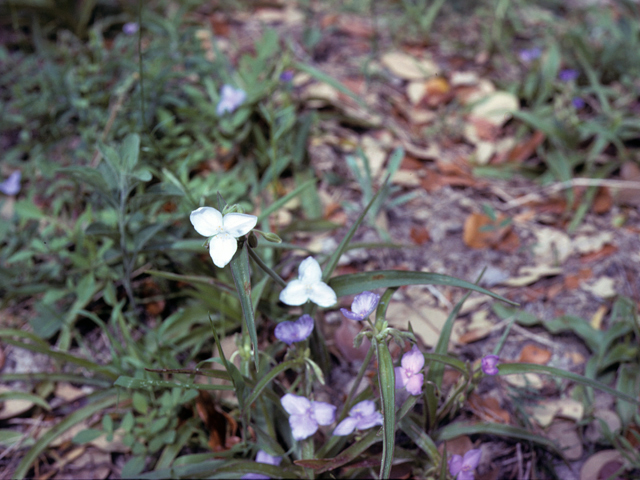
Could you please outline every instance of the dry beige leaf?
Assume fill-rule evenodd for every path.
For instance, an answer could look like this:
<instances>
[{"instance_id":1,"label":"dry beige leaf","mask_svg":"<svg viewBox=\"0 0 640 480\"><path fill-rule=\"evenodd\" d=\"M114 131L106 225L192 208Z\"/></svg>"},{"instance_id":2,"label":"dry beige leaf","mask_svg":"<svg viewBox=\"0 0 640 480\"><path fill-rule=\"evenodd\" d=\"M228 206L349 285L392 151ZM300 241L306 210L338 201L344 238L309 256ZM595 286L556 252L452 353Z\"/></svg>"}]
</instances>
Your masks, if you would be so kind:
<instances>
[{"instance_id":1,"label":"dry beige leaf","mask_svg":"<svg viewBox=\"0 0 640 480\"><path fill-rule=\"evenodd\" d=\"M479 80L479 75L475 72L453 72L451 76L450 82L452 86L456 87L457 86L468 86L477 84Z\"/></svg>"},{"instance_id":2,"label":"dry beige leaf","mask_svg":"<svg viewBox=\"0 0 640 480\"><path fill-rule=\"evenodd\" d=\"M408 97L411 104L414 105L418 104L423 98L427 91L425 81L413 81L408 84L406 91Z\"/></svg>"},{"instance_id":3,"label":"dry beige leaf","mask_svg":"<svg viewBox=\"0 0 640 480\"><path fill-rule=\"evenodd\" d=\"M590 320L590 324L594 329L599 330L601 329L603 319L609 308L605 305L600 305Z\"/></svg>"},{"instance_id":4,"label":"dry beige leaf","mask_svg":"<svg viewBox=\"0 0 640 480\"><path fill-rule=\"evenodd\" d=\"M10 399L0 403L0 420L3 420L15 417L31 409L34 405L33 401L22 399ZM0 393L7 393L15 391L5 386L0 386Z\"/></svg>"},{"instance_id":5,"label":"dry beige leaf","mask_svg":"<svg viewBox=\"0 0 640 480\"><path fill-rule=\"evenodd\" d=\"M578 235L572 242L574 250L575 250L581 254L586 254L599 251L607 244L612 244L613 238L613 233L606 231L602 231L595 235Z\"/></svg>"},{"instance_id":6,"label":"dry beige leaf","mask_svg":"<svg viewBox=\"0 0 640 480\"><path fill-rule=\"evenodd\" d=\"M437 115L434 111L417 108L411 108L405 112L409 119L412 124L417 125L421 125L429 123L436 119Z\"/></svg>"},{"instance_id":7,"label":"dry beige leaf","mask_svg":"<svg viewBox=\"0 0 640 480\"><path fill-rule=\"evenodd\" d=\"M478 141L476 145L476 149L475 153L474 158L475 163L479 165L487 165L496 151L495 145L493 142L483 141Z\"/></svg>"},{"instance_id":8,"label":"dry beige leaf","mask_svg":"<svg viewBox=\"0 0 640 480\"><path fill-rule=\"evenodd\" d=\"M81 389L74 387L70 383L66 382L61 382L56 385L55 392L55 396L67 402L71 402L87 395L89 393Z\"/></svg>"},{"instance_id":9,"label":"dry beige leaf","mask_svg":"<svg viewBox=\"0 0 640 480\"><path fill-rule=\"evenodd\" d=\"M541 402L534 406L526 408L526 410L530 417L534 419L541 427L546 427L550 425L555 417L556 413L558 412L559 408L553 400L548 402Z\"/></svg>"},{"instance_id":10,"label":"dry beige leaf","mask_svg":"<svg viewBox=\"0 0 640 480\"><path fill-rule=\"evenodd\" d=\"M483 78L478 81L477 85L470 87L465 87L458 89L457 96L458 99L464 106L472 104L486 97L490 94L496 91L496 89L492 82Z\"/></svg>"},{"instance_id":11,"label":"dry beige leaf","mask_svg":"<svg viewBox=\"0 0 640 480\"><path fill-rule=\"evenodd\" d=\"M397 51L393 51L385 54L381 60L382 64L392 72L396 76L405 80L416 80L425 79L440 72L439 68L431 59L417 59L405 53Z\"/></svg>"},{"instance_id":12,"label":"dry beige leaf","mask_svg":"<svg viewBox=\"0 0 640 480\"><path fill-rule=\"evenodd\" d=\"M525 286L534 283L543 277L554 276L562 274L562 268L542 264L537 266L524 266L520 268L518 272L519 276L517 277L510 278L500 283L505 286L518 287Z\"/></svg>"},{"instance_id":13,"label":"dry beige leaf","mask_svg":"<svg viewBox=\"0 0 640 480\"><path fill-rule=\"evenodd\" d=\"M603 439L603 429L601 423L603 420L611 432L614 432L620 429L622 425L620 418L616 413L610 410L602 409L598 409L593 412L594 419L587 427L585 431L585 437L590 441L595 443Z\"/></svg>"},{"instance_id":14,"label":"dry beige leaf","mask_svg":"<svg viewBox=\"0 0 640 480\"><path fill-rule=\"evenodd\" d=\"M364 153L367 158L372 177L376 178L382 169L387 156L387 151L377 140L370 136L366 135L362 139L361 146Z\"/></svg>"},{"instance_id":15,"label":"dry beige leaf","mask_svg":"<svg viewBox=\"0 0 640 480\"><path fill-rule=\"evenodd\" d=\"M448 315L445 311L432 307L420 305L415 308L403 302L396 301L392 301L389 306L387 312L387 318L389 325L406 331L410 321L415 334L426 346L432 347L437 344L440 334Z\"/></svg>"},{"instance_id":16,"label":"dry beige leaf","mask_svg":"<svg viewBox=\"0 0 640 480\"><path fill-rule=\"evenodd\" d=\"M613 463L618 464L620 467L626 463L621 453L617 450L611 450L603 450L592 455L586 460L581 469L580 474L580 480L600 480L600 473L606 465Z\"/></svg>"},{"instance_id":17,"label":"dry beige leaf","mask_svg":"<svg viewBox=\"0 0 640 480\"><path fill-rule=\"evenodd\" d=\"M555 265L564 263L567 258L572 254L572 243L570 237L565 233L559 230L549 227L541 227L534 231L537 238L536 244L533 247L533 252L538 263L549 265Z\"/></svg>"},{"instance_id":18,"label":"dry beige leaf","mask_svg":"<svg viewBox=\"0 0 640 480\"><path fill-rule=\"evenodd\" d=\"M302 91L302 97L306 100L314 103L309 105L315 108L337 102L339 95L338 90L331 86L325 83L311 83Z\"/></svg>"},{"instance_id":19,"label":"dry beige leaf","mask_svg":"<svg viewBox=\"0 0 640 480\"><path fill-rule=\"evenodd\" d=\"M617 294L615 288L615 280L610 277L603 276L597 279L593 284L581 283L580 288L591 293L596 296L604 299L613 297Z\"/></svg>"},{"instance_id":20,"label":"dry beige leaf","mask_svg":"<svg viewBox=\"0 0 640 480\"><path fill-rule=\"evenodd\" d=\"M565 398L555 401L559 408L557 415L577 422L583 419L584 413L584 405L580 402L571 398Z\"/></svg>"},{"instance_id":21,"label":"dry beige leaf","mask_svg":"<svg viewBox=\"0 0 640 480\"><path fill-rule=\"evenodd\" d=\"M252 19L254 19L264 23L282 23L291 25L300 23L304 21L304 14L299 9L291 8L278 9L270 8L264 8L256 10L252 15Z\"/></svg>"},{"instance_id":22,"label":"dry beige leaf","mask_svg":"<svg viewBox=\"0 0 640 480\"><path fill-rule=\"evenodd\" d=\"M123 428L119 428L114 431L112 441L107 441L107 435L106 433L95 439L88 443L89 444L104 452L117 452L124 453L130 451L130 448L123 444L123 439L126 433Z\"/></svg>"},{"instance_id":23,"label":"dry beige leaf","mask_svg":"<svg viewBox=\"0 0 640 480\"><path fill-rule=\"evenodd\" d=\"M527 373L525 374L521 374L507 375L503 377L507 383L515 387L522 388L528 387L533 389L540 390L543 386L543 382L541 378L538 374L532 373Z\"/></svg>"},{"instance_id":24,"label":"dry beige leaf","mask_svg":"<svg viewBox=\"0 0 640 480\"><path fill-rule=\"evenodd\" d=\"M416 187L420 186L421 180L419 172L406 170L399 170L394 174L393 179L393 183L401 186L410 187Z\"/></svg>"},{"instance_id":25,"label":"dry beige leaf","mask_svg":"<svg viewBox=\"0 0 640 480\"><path fill-rule=\"evenodd\" d=\"M511 118L511 113L519 109L519 102L516 96L508 92L502 91L497 91L490 94L478 102L471 110L471 116L485 120L496 126L502 125Z\"/></svg>"},{"instance_id":26,"label":"dry beige leaf","mask_svg":"<svg viewBox=\"0 0 640 480\"><path fill-rule=\"evenodd\" d=\"M576 460L582 457L583 451L582 442L578 434L576 426L574 422L566 421L555 421L550 427L546 433L546 437L555 442L568 460Z\"/></svg>"},{"instance_id":27,"label":"dry beige leaf","mask_svg":"<svg viewBox=\"0 0 640 480\"><path fill-rule=\"evenodd\" d=\"M489 311L485 309L482 309L472 314L470 323L462 328L459 325L454 336L452 334L452 342L460 344L466 344L474 342L486 337L492 332L495 326L493 322L488 319Z\"/></svg>"}]
</instances>

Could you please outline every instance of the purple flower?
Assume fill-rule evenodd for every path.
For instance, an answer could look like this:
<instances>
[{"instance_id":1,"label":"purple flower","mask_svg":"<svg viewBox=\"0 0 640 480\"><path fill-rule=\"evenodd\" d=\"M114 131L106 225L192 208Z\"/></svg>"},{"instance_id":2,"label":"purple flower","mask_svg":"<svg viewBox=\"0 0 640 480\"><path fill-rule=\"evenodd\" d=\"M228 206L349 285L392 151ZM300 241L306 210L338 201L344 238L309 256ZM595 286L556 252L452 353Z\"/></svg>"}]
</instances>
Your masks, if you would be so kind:
<instances>
[{"instance_id":1,"label":"purple flower","mask_svg":"<svg viewBox=\"0 0 640 480\"><path fill-rule=\"evenodd\" d=\"M268 454L262 450L259 450L256 457L256 463L262 463L277 466L281 463L282 457L274 457ZM241 478L247 480L267 480L271 477L261 474L253 473L249 473L242 476Z\"/></svg>"},{"instance_id":2,"label":"purple flower","mask_svg":"<svg viewBox=\"0 0 640 480\"><path fill-rule=\"evenodd\" d=\"M0 191L6 195L13 196L20 192L21 187L20 183L21 179L21 171L14 171L6 180L0 183Z\"/></svg>"},{"instance_id":3,"label":"purple flower","mask_svg":"<svg viewBox=\"0 0 640 480\"><path fill-rule=\"evenodd\" d=\"M293 438L297 440L302 440L314 434L317 430L319 425L328 425L334 422L336 407L324 402L309 401L307 398L291 394L286 394L281 399L281 403L284 409L290 414L289 421L292 431Z\"/></svg>"},{"instance_id":4,"label":"purple flower","mask_svg":"<svg viewBox=\"0 0 640 480\"><path fill-rule=\"evenodd\" d=\"M139 27L138 23L134 22L128 22L124 24L122 29L126 36L127 35L133 35L138 32L139 28Z\"/></svg>"},{"instance_id":5,"label":"purple flower","mask_svg":"<svg viewBox=\"0 0 640 480\"><path fill-rule=\"evenodd\" d=\"M347 318L352 320L361 321L368 317L376 308L379 302L380 296L370 291L366 291L354 297L351 307L351 311L344 308L340 309L343 315Z\"/></svg>"},{"instance_id":6,"label":"purple flower","mask_svg":"<svg viewBox=\"0 0 640 480\"><path fill-rule=\"evenodd\" d=\"M538 47L534 47L530 49L524 49L519 51L518 55L521 61L525 63L529 63L536 59L540 57L543 51Z\"/></svg>"},{"instance_id":7,"label":"purple flower","mask_svg":"<svg viewBox=\"0 0 640 480\"><path fill-rule=\"evenodd\" d=\"M453 455L449 460L448 465L450 474L456 478L456 480L474 480L474 471L479 464L482 453L480 449L473 449L468 451L467 451L463 458L459 455Z\"/></svg>"},{"instance_id":8,"label":"purple flower","mask_svg":"<svg viewBox=\"0 0 640 480\"><path fill-rule=\"evenodd\" d=\"M285 70L285 71L281 73L280 78L279 76L280 81L285 82L287 83L292 81L294 77L294 72L291 70Z\"/></svg>"},{"instance_id":9,"label":"purple flower","mask_svg":"<svg viewBox=\"0 0 640 480\"><path fill-rule=\"evenodd\" d=\"M405 388L412 395L418 395L422 392L422 388L424 380L424 375L420 373L424 366L424 357L415 344L411 350L403 355L401 362L401 367L395 367L395 388Z\"/></svg>"},{"instance_id":10,"label":"purple flower","mask_svg":"<svg viewBox=\"0 0 640 480\"><path fill-rule=\"evenodd\" d=\"M322 274L320 266L316 260L312 257L308 257L299 265L299 275L298 279L291 281L281 292L279 296L280 301L291 306L298 306L304 304L309 300L321 307L330 307L336 303L337 297L334 291L326 283L322 282Z\"/></svg>"},{"instance_id":11,"label":"purple flower","mask_svg":"<svg viewBox=\"0 0 640 480\"><path fill-rule=\"evenodd\" d=\"M314 319L309 315L305 314L294 322L288 321L282 322L277 325L274 332L276 337L277 338L288 345L296 342L300 342L308 338L314 327Z\"/></svg>"},{"instance_id":12,"label":"purple flower","mask_svg":"<svg viewBox=\"0 0 640 480\"><path fill-rule=\"evenodd\" d=\"M578 97L574 97L571 102L574 108L578 110L584 108L585 104L584 100L582 98Z\"/></svg>"},{"instance_id":13,"label":"purple flower","mask_svg":"<svg viewBox=\"0 0 640 480\"><path fill-rule=\"evenodd\" d=\"M560 81L565 82L569 82L577 79L579 75L578 71L574 69L564 69L559 72L559 73L558 77Z\"/></svg>"},{"instance_id":14,"label":"purple flower","mask_svg":"<svg viewBox=\"0 0 640 480\"><path fill-rule=\"evenodd\" d=\"M333 433L333 435L344 436L351 434L356 429L361 430L365 430L374 426L383 424L383 418L380 412L377 411L374 401L366 400L354 405L349 412L348 417L338 424Z\"/></svg>"},{"instance_id":15,"label":"purple flower","mask_svg":"<svg viewBox=\"0 0 640 480\"><path fill-rule=\"evenodd\" d=\"M237 109L246 99L246 93L241 89L236 89L230 85L224 84L221 90L220 100L216 108L217 115L220 116L227 112L231 113Z\"/></svg>"},{"instance_id":16,"label":"purple flower","mask_svg":"<svg viewBox=\"0 0 640 480\"><path fill-rule=\"evenodd\" d=\"M482 358L481 363L481 368L483 372L487 375L494 375L498 374L499 370L496 366L499 360L499 356L495 355L487 355Z\"/></svg>"}]
</instances>

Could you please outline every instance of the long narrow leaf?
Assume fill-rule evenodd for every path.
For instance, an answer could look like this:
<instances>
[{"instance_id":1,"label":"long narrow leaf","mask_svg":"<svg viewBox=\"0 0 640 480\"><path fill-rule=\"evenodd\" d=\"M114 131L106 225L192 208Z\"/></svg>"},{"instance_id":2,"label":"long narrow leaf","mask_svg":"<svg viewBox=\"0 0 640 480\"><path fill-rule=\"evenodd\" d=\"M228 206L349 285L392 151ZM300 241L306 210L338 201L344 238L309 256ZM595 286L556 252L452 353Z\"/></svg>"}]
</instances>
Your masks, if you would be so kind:
<instances>
[{"instance_id":1,"label":"long narrow leaf","mask_svg":"<svg viewBox=\"0 0 640 480\"><path fill-rule=\"evenodd\" d=\"M281 363L275 367L267 374L257 383L247 401L247 405L250 405L257 400L266 386L278 375L284 371L288 369L292 368L297 365L301 365L303 363L298 360L288 360L288 361Z\"/></svg>"},{"instance_id":2,"label":"long narrow leaf","mask_svg":"<svg viewBox=\"0 0 640 480\"><path fill-rule=\"evenodd\" d=\"M436 466L440 463L442 459L437 447L432 439L423 431L425 430L409 417L405 417L398 423L403 432L409 436L419 448L423 450L429 457L434 466Z\"/></svg>"},{"instance_id":3,"label":"long narrow leaf","mask_svg":"<svg viewBox=\"0 0 640 480\"><path fill-rule=\"evenodd\" d=\"M139 379L126 376L120 376L114 383L114 385L126 388L143 389L158 387L167 388L180 388L200 390L234 390L233 385L213 385L190 383L183 383L160 380L144 379Z\"/></svg>"},{"instance_id":4,"label":"long narrow leaf","mask_svg":"<svg viewBox=\"0 0 640 480\"><path fill-rule=\"evenodd\" d=\"M395 442L395 379L393 361L387 345L383 341L377 344L378 364L378 371L379 385L382 402L383 418L383 448L382 461L380 473L380 478L390 478Z\"/></svg>"}]
</instances>

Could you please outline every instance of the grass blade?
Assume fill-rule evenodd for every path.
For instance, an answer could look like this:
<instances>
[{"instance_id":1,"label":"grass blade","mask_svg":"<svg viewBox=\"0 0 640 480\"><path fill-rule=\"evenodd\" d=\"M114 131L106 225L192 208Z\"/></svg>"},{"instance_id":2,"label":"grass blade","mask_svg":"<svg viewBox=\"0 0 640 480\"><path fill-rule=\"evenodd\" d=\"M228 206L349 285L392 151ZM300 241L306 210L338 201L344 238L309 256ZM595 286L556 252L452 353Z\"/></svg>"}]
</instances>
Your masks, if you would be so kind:
<instances>
[{"instance_id":1,"label":"grass blade","mask_svg":"<svg viewBox=\"0 0 640 480\"><path fill-rule=\"evenodd\" d=\"M390 473L392 465L395 442L395 379L393 361L387 345L382 342L377 344L379 385L382 402L383 412L383 446L382 461L380 473L380 478L390 478Z\"/></svg>"}]
</instances>

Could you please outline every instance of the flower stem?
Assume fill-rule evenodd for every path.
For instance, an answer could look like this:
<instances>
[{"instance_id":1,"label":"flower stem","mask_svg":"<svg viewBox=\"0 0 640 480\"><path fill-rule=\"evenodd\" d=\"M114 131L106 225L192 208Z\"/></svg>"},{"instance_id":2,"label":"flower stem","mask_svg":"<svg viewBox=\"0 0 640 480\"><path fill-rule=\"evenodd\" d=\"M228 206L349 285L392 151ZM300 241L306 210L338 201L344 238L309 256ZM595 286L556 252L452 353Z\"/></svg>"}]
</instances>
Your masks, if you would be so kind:
<instances>
[{"instance_id":1,"label":"flower stem","mask_svg":"<svg viewBox=\"0 0 640 480\"><path fill-rule=\"evenodd\" d=\"M374 353L374 344L372 343L368 351L361 367L356 378L347 398L345 402L343 410L340 416L337 421L337 424L344 419L350 408L353 398L356 394L360 383L370 363Z\"/></svg>"},{"instance_id":2,"label":"flower stem","mask_svg":"<svg viewBox=\"0 0 640 480\"><path fill-rule=\"evenodd\" d=\"M264 262L257 254L253 249L249 247L248 250L249 255L260 268L278 283L281 287L286 287L286 282L273 270L264 263Z\"/></svg>"}]
</instances>

